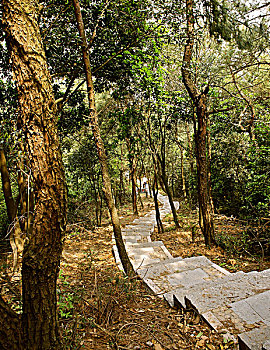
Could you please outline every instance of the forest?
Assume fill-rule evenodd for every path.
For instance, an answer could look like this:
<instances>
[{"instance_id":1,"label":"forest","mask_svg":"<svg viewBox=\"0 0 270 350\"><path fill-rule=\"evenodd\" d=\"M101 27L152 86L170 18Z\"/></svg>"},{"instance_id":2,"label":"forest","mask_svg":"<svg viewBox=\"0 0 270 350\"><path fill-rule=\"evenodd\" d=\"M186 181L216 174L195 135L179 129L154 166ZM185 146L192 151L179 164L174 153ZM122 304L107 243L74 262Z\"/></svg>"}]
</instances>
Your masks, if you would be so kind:
<instances>
[{"instance_id":1,"label":"forest","mask_svg":"<svg viewBox=\"0 0 270 350\"><path fill-rule=\"evenodd\" d=\"M230 344L215 335L192 314L169 308L146 291L129 259L122 233L124 227L151 210L155 210L156 226L153 237L162 240L174 256L191 257L203 254L232 272L270 269L270 66L269 51L270 29L270 3L266 0L187 0L183 1L159 0L0 0L0 167L1 177L0 204L0 350L93 349L230 349ZM171 213L161 219L159 193L168 196ZM119 253L123 272L117 270L112 253L112 235Z\"/></svg>"}]
</instances>

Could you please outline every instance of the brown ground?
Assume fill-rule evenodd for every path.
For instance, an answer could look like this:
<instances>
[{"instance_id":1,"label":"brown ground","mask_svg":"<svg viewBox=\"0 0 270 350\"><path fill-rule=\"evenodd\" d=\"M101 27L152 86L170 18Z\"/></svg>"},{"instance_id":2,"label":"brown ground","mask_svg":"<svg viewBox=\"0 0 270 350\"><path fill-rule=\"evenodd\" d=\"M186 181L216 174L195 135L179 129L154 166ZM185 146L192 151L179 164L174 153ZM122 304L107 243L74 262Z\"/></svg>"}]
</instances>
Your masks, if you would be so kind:
<instances>
[{"instance_id":1,"label":"brown ground","mask_svg":"<svg viewBox=\"0 0 270 350\"><path fill-rule=\"evenodd\" d=\"M164 221L164 233L158 234L157 230L153 233L152 240L162 240L170 252L175 257L180 256L184 258L193 256L204 255L212 261L232 272L241 271L247 272L255 270L260 271L270 268L270 264L269 257L262 259L262 255L259 244L255 252L250 250L248 244L248 238L245 232L245 228L239 221L234 218L221 215L215 215L215 232L217 239L222 246L224 246L225 250L220 247L216 247L209 249L205 246L203 237L199 230L198 219L198 214L196 210L190 210L186 203L181 203L178 213L180 229L176 230L173 220L172 215L168 215Z\"/></svg>"},{"instance_id":2,"label":"brown ground","mask_svg":"<svg viewBox=\"0 0 270 350\"><path fill-rule=\"evenodd\" d=\"M123 275L116 266L112 254L112 227L107 220L101 227L91 230L79 223L69 225L62 261L58 287L59 305L59 312L62 336L65 344L65 349L105 350L110 349L151 350L184 349L234 349L234 345L223 342L222 336L217 335L201 322L200 318L191 311L186 313L181 310L172 309L160 298L151 294L142 284L140 280L131 280ZM233 244L229 245L230 251L239 254L233 255L224 251L220 248L206 249L201 236L198 232L196 213L182 205L179 211L181 229L176 231L170 215L164 220L165 232L159 235L156 231L151 239L162 240L173 256L180 256L185 257L203 254L216 263L232 271L241 270L247 271L257 269L270 267L269 260L259 264L258 258L253 258L244 254L245 246L240 245L236 242L242 229L235 221L222 217L216 217L216 225L217 231L225 236L231 234ZM123 227L134 219L129 205L120 210L121 222ZM153 208L152 202L144 198L144 209L140 211L140 217ZM11 299L18 310L20 306L19 296L14 294Z\"/></svg>"},{"instance_id":3,"label":"brown ground","mask_svg":"<svg viewBox=\"0 0 270 350\"><path fill-rule=\"evenodd\" d=\"M69 227L69 234L65 244L60 281L60 312L62 312L62 329L67 349L93 349L97 350L112 349L130 349L137 350L152 349L156 350L167 349L234 349L232 344L224 343L222 337L212 331L192 312L185 313L181 310L172 309L161 299L153 295L137 280L130 280L119 271L114 262L111 243L112 227L108 224L89 232L83 227L73 225ZM269 267L269 261L259 264L256 259L242 255L234 256L220 248L206 249L202 238L198 233L196 213L183 206L179 211L181 230L176 231L170 214L164 221L165 232L161 234L154 233L152 239L162 240L173 256L189 257L203 254L215 262L231 271L242 270L246 271ZM224 217L216 217L216 227L219 232L223 231L227 233L241 233L241 227L235 222ZM120 209L121 222L123 226L134 219L129 207ZM139 211L141 216L154 207L151 201L144 199L144 210ZM192 226L194 231L192 241Z\"/></svg>"}]
</instances>

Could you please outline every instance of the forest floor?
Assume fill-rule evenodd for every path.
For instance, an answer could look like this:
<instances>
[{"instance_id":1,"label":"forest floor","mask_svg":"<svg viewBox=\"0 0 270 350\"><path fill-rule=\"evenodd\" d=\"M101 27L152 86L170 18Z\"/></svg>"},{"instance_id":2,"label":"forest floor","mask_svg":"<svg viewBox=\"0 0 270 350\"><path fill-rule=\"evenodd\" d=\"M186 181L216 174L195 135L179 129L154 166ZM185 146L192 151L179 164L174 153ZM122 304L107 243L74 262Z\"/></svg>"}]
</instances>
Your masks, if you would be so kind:
<instances>
[{"instance_id":1,"label":"forest floor","mask_svg":"<svg viewBox=\"0 0 270 350\"><path fill-rule=\"evenodd\" d=\"M107 220L102 226L93 230L87 229L83 222L69 225L61 266L58 289L60 318L62 335L67 349L85 349L89 350L122 349L136 350L199 349L234 349L233 345L225 342L221 336L212 331L191 311L186 313L182 310L170 308L164 300L150 293L138 279L129 279L118 270L112 254L112 227ZM186 205L182 204L178 212L181 229L176 230L170 214L164 221L165 232L161 234L154 232L152 240L162 240L173 256L189 257L199 255L204 255L216 263L232 272L240 270L245 271L266 269L270 267L270 262L248 255L243 237L243 229L237 221L223 216L217 216L215 222L216 230L222 241L226 246L226 250L219 248L208 249L204 246L203 237L199 234L197 212L189 209ZM122 227L134 220L131 208L127 205L119 210ZM139 216L143 215L154 208L153 203L149 199L143 198L144 208L140 208Z\"/></svg>"}]
</instances>

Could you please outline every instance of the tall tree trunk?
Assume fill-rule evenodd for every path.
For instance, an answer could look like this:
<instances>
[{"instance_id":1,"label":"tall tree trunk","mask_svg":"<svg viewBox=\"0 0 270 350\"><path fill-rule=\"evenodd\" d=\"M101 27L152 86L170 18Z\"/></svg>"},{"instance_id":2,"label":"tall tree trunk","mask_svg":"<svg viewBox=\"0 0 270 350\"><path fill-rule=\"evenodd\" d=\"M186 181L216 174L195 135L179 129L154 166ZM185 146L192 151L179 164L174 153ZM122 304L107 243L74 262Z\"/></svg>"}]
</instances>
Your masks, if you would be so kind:
<instances>
[{"instance_id":1,"label":"tall tree trunk","mask_svg":"<svg viewBox=\"0 0 270 350\"><path fill-rule=\"evenodd\" d=\"M9 349L14 349L14 343L21 344L16 348L29 350L42 349L61 349L57 318L56 283L59 269L62 245L66 222L66 187L56 122L56 106L37 20L38 14L38 1L22 0L18 3L14 0L3 0L3 22L6 33L7 42L12 61L13 73L16 81L20 111L18 119L18 128L22 130L25 154L27 155L32 177L34 197L34 219L32 233L28 235L23 254L22 269L22 298L23 306L21 318L18 316L18 326L16 340L14 334L7 339L10 344ZM11 323L16 322L14 314L6 310L2 300L0 306L0 320L2 316L10 318ZM2 344L0 336L0 344L5 348L8 343ZM10 323L6 322L5 327ZM0 332L5 332L2 328Z\"/></svg>"},{"instance_id":2,"label":"tall tree trunk","mask_svg":"<svg viewBox=\"0 0 270 350\"><path fill-rule=\"evenodd\" d=\"M119 179L120 177L119 186L119 201L120 205L123 205L125 198L125 191L124 178L124 174L123 157L123 146L121 143L121 147L120 170Z\"/></svg>"},{"instance_id":3,"label":"tall tree trunk","mask_svg":"<svg viewBox=\"0 0 270 350\"><path fill-rule=\"evenodd\" d=\"M207 148L208 160L207 164L208 178L208 188L209 200L211 205L211 209L214 214L214 204L212 195L212 191L211 172L211 162L212 152L211 141L210 124L210 120L208 116L207 123Z\"/></svg>"},{"instance_id":4,"label":"tall tree trunk","mask_svg":"<svg viewBox=\"0 0 270 350\"><path fill-rule=\"evenodd\" d=\"M168 197L169 201L173 216L174 221L177 228L181 227L180 226L178 220L177 213L174 204L172 196L171 190L168 184L168 181L165 168L165 162L163 162L161 158L158 155L158 161L161 169L160 174L161 180L164 187L166 193Z\"/></svg>"},{"instance_id":5,"label":"tall tree trunk","mask_svg":"<svg viewBox=\"0 0 270 350\"><path fill-rule=\"evenodd\" d=\"M184 170L184 160L183 147L180 141L177 140L177 136L176 138L176 142L179 147L180 151L180 160L181 172L182 188L185 201L187 199L186 184Z\"/></svg>"},{"instance_id":6,"label":"tall tree trunk","mask_svg":"<svg viewBox=\"0 0 270 350\"><path fill-rule=\"evenodd\" d=\"M155 208L156 216L156 220L158 231L159 234L164 232L164 230L162 222L160 216L158 200L157 194L158 196L158 187L157 174L155 169L154 171L154 176L152 188L152 191L154 199Z\"/></svg>"},{"instance_id":7,"label":"tall tree trunk","mask_svg":"<svg viewBox=\"0 0 270 350\"><path fill-rule=\"evenodd\" d=\"M85 32L83 20L80 7L79 0L73 0L74 9L79 33L81 41L87 86L88 97L90 113L90 125L92 129L102 173L103 183L103 189L110 214L112 222L116 244L123 267L127 275L131 276L135 276L135 272L131 263L128 257L122 237L119 218L112 195L111 184L107 161L107 158L99 127L95 102L95 95L93 82L88 47Z\"/></svg>"},{"instance_id":8,"label":"tall tree trunk","mask_svg":"<svg viewBox=\"0 0 270 350\"><path fill-rule=\"evenodd\" d=\"M181 170L182 187L183 191L184 198L185 200L187 199L186 184L184 170L184 160L183 149L182 145L179 145L180 151Z\"/></svg>"},{"instance_id":9,"label":"tall tree trunk","mask_svg":"<svg viewBox=\"0 0 270 350\"><path fill-rule=\"evenodd\" d=\"M126 143L128 151L129 164L130 176L131 184L132 196L132 200L133 214L136 216L138 216L137 196L137 183L136 174L137 162L135 158L132 150L130 141L128 137L126 137ZM138 189L138 193L139 195L139 190L141 189Z\"/></svg>"},{"instance_id":10,"label":"tall tree trunk","mask_svg":"<svg viewBox=\"0 0 270 350\"><path fill-rule=\"evenodd\" d=\"M182 69L182 76L184 84L196 108L197 122L198 125L195 131L196 156L198 183L198 194L199 204L201 211L203 225L201 225L202 233L203 233L206 245L210 246L215 244L213 218L213 214L209 196L208 181L208 170L206 146L207 142L206 136L207 132L207 119L208 117L207 113L206 96L209 89L208 85L202 92L199 92L191 74L191 64L194 42L194 24L195 22L193 10L193 0L186 0L187 39L185 46Z\"/></svg>"},{"instance_id":11,"label":"tall tree trunk","mask_svg":"<svg viewBox=\"0 0 270 350\"><path fill-rule=\"evenodd\" d=\"M193 149L191 140L189 126L187 122L186 125L186 129L188 144L188 155L190 167L190 173L192 177L194 176L193 155Z\"/></svg>"},{"instance_id":12,"label":"tall tree trunk","mask_svg":"<svg viewBox=\"0 0 270 350\"><path fill-rule=\"evenodd\" d=\"M132 198L133 214L138 217L137 197L137 192L136 175L136 171L134 161L134 159L132 159L130 163L130 172L132 188Z\"/></svg>"}]
</instances>

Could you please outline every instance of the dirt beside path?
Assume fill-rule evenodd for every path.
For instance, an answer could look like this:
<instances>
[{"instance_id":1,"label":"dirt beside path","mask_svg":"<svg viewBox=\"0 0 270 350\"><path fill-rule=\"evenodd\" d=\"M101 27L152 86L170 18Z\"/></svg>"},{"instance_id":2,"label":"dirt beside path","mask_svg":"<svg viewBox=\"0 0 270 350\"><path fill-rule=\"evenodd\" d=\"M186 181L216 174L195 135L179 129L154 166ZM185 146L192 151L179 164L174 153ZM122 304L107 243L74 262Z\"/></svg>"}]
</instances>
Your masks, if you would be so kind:
<instances>
[{"instance_id":1,"label":"dirt beside path","mask_svg":"<svg viewBox=\"0 0 270 350\"><path fill-rule=\"evenodd\" d=\"M167 303L157 296L152 295L139 280L131 280L123 275L116 266L112 254L112 228L109 224L94 230L88 230L80 224L69 225L69 228L62 260L59 281L59 314L61 318L61 327L66 349L90 349L97 350L114 349L153 350L172 349L234 349L230 343L224 343L222 337L213 332L192 312L185 312L168 307ZM155 237L162 240L174 256L189 256L197 252L194 247L182 247L184 240L190 241L187 233L180 234L173 229L173 224L169 216L166 222L166 233ZM128 206L120 210L121 222L123 227L134 219ZM152 201L144 199L144 209L140 211L140 217L153 208ZM219 256L223 253L217 249L212 254ZM196 246L199 241L196 237Z\"/></svg>"},{"instance_id":2,"label":"dirt beside path","mask_svg":"<svg viewBox=\"0 0 270 350\"><path fill-rule=\"evenodd\" d=\"M215 232L217 240L220 246L209 249L204 245L204 238L199 228L198 219L198 211L190 209L187 204L182 202L178 211L178 216L180 225L180 229L176 229L174 224L172 215L167 215L163 221L164 229L164 233L158 233L156 228L152 236L152 240L162 240L174 258L180 256L183 258L194 256L204 255L212 261L217 264L232 272L242 271L246 272L253 271L261 271L270 268L270 260L268 256L263 259L260 251L256 253L248 251L248 238L246 233L246 229L239 221L232 217L227 217L223 215L216 215L214 219Z\"/></svg>"}]
</instances>

